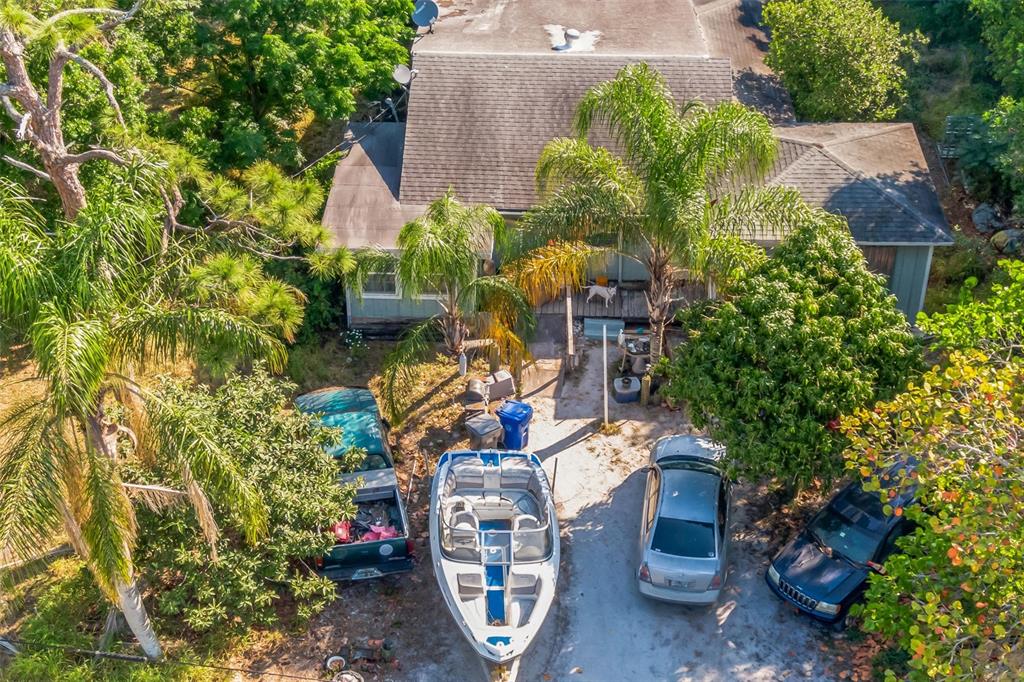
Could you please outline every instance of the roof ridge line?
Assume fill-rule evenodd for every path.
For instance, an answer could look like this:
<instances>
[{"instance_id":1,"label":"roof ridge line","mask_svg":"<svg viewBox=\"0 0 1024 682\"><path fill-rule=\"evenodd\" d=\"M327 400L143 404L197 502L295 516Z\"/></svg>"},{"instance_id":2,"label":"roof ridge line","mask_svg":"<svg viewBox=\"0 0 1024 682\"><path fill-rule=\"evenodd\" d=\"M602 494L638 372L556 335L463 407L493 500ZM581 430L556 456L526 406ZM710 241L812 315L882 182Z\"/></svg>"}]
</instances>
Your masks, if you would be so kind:
<instances>
[{"instance_id":1,"label":"roof ridge line","mask_svg":"<svg viewBox=\"0 0 1024 682\"><path fill-rule=\"evenodd\" d=\"M443 50L427 49L413 51L411 56L424 55L498 57L520 57L527 56L531 57L548 56L561 58L572 57L619 59L655 59L684 60L706 62L725 62L731 64L731 60L726 57L714 57L709 54L699 55L666 54L648 53L603 53L595 51L591 52L556 52L552 50L542 51L495 51Z\"/></svg>"},{"instance_id":2,"label":"roof ridge line","mask_svg":"<svg viewBox=\"0 0 1024 682\"><path fill-rule=\"evenodd\" d=\"M829 142L811 142L799 139L782 134L776 135L777 139L813 146L818 148L825 149L832 145L844 144L872 137L890 133L896 128L914 126L909 122L881 122L887 128L871 132L838 138ZM799 128L806 125L820 126L831 125L830 123L812 123L808 124L800 124L774 127L776 131L781 131Z\"/></svg>"},{"instance_id":3,"label":"roof ridge line","mask_svg":"<svg viewBox=\"0 0 1024 682\"><path fill-rule=\"evenodd\" d=\"M940 226L909 204L905 200L899 193L884 186L879 182L847 164L826 148L822 147L818 150L835 163L858 179L867 183L900 210L916 219L923 224L939 232L945 232Z\"/></svg>"},{"instance_id":4,"label":"roof ridge line","mask_svg":"<svg viewBox=\"0 0 1024 682\"><path fill-rule=\"evenodd\" d=\"M803 161L808 152L819 149L812 144L798 141L787 140L785 141L794 142L806 148L793 162L788 165L779 173L769 180L767 184L777 184L780 180L788 175L796 167Z\"/></svg>"}]
</instances>

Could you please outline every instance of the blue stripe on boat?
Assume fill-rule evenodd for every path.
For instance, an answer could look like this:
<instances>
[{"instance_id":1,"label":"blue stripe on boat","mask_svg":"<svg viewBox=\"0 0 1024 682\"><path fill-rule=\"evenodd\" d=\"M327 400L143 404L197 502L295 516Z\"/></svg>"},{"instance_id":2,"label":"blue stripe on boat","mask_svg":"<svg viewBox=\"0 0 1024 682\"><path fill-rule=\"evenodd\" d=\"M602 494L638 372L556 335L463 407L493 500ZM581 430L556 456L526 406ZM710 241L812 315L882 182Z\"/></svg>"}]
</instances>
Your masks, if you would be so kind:
<instances>
[{"instance_id":1,"label":"blue stripe on boat","mask_svg":"<svg viewBox=\"0 0 1024 682\"><path fill-rule=\"evenodd\" d=\"M505 624L506 615L505 608L505 574L504 567L501 563L485 563L485 579L487 588L486 597L486 606L488 623ZM488 520L480 522L480 529L483 533L483 542L485 553L485 561L493 557L496 561L500 562L503 554L486 552L488 547L506 547L504 555L507 561L509 541L509 536L505 534L489 533L485 531L494 531L507 530L511 527L508 520Z\"/></svg>"}]
</instances>

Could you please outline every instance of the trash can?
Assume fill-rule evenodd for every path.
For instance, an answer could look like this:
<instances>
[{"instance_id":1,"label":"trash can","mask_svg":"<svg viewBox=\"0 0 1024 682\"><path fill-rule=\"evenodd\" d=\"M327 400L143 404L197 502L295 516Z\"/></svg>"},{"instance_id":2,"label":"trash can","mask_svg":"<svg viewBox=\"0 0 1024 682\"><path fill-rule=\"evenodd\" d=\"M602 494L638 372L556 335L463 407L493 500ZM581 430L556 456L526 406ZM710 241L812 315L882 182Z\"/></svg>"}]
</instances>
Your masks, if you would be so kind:
<instances>
[{"instance_id":1,"label":"trash can","mask_svg":"<svg viewBox=\"0 0 1024 682\"><path fill-rule=\"evenodd\" d=\"M504 433L501 424L491 416L483 414L466 420L465 424L470 438L470 448L474 450L496 449Z\"/></svg>"},{"instance_id":2,"label":"trash can","mask_svg":"<svg viewBox=\"0 0 1024 682\"><path fill-rule=\"evenodd\" d=\"M527 448L529 433L529 424L532 418L533 408L527 404L519 401L507 400L495 411L504 431L504 448L511 450L521 450Z\"/></svg>"}]
</instances>

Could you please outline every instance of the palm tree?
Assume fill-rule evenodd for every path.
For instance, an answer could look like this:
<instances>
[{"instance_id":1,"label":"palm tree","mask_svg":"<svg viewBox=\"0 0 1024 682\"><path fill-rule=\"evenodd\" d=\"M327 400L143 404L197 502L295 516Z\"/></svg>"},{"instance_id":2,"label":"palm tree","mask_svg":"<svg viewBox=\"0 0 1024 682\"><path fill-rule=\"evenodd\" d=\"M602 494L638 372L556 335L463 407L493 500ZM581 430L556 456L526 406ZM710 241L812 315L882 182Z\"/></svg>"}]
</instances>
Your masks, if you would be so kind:
<instances>
[{"instance_id":1,"label":"palm tree","mask_svg":"<svg viewBox=\"0 0 1024 682\"><path fill-rule=\"evenodd\" d=\"M0 549L28 559L63 530L106 596L119 606L146 655L155 659L163 653L141 599L132 560L136 529L132 499L165 504L168 497L186 500L194 506L215 561L218 530L207 494L230 500L246 536L253 542L267 531L267 512L260 493L245 480L231 458L195 424L130 379L148 360L165 361L206 351L231 351L242 357L266 359L272 367L281 368L285 350L270 329L247 317L181 294L192 255L186 248L167 251L161 243L161 225L154 210L125 196L90 201L71 221L59 220L48 226L18 187L4 181L0 185L0 323L24 342L38 371L39 395L0 414ZM159 489L122 481L119 446L129 440L142 461L160 460L179 474L182 491Z\"/></svg>"},{"instance_id":2,"label":"palm tree","mask_svg":"<svg viewBox=\"0 0 1024 682\"><path fill-rule=\"evenodd\" d=\"M735 186L760 178L770 165L777 147L769 121L762 114L731 101L709 108L698 102L677 105L661 75L645 64L625 66L613 80L595 86L579 101L574 122L575 137L554 139L543 149L536 172L541 202L520 221L521 239L526 247L544 245L514 266L529 291L549 294L560 286L582 284L580 275L594 256L614 254L641 262L651 276L647 299L654 361L662 355L665 330L677 301L673 293L684 276L722 283L763 256L763 251L741 237L783 234L807 209L795 191L780 187L747 186L732 192ZM599 124L609 129L620 152L589 144L586 138Z\"/></svg>"},{"instance_id":3,"label":"palm tree","mask_svg":"<svg viewBox=\"0 0 1024 682\"><path fill-rule=\"evenodd\" d=\"M509 231L502 216L492 208L480 205L468 206L460 203L450 188L444 195L429 204L423 216L405 225L397 238L398 256L378 249L357 254L358 266L352 276L353 287L358 293L368 272L394 272L400 291L416 300L426 293L437 295L442 312L416 325L408 331L385 361L382 376L382 401L388 416L397 421L403 410L402 400L397 394L398 379L409 377L414 364L428 355L434 338L440 335L449 354L457 358L471 334L492 339L506 356L525 353L525 346L519 335L533 324L532 311L522 291L508 279L499 275L480 275L481 261L489 260L496 249L507 243Z\"/></svg>"}]
</instances>

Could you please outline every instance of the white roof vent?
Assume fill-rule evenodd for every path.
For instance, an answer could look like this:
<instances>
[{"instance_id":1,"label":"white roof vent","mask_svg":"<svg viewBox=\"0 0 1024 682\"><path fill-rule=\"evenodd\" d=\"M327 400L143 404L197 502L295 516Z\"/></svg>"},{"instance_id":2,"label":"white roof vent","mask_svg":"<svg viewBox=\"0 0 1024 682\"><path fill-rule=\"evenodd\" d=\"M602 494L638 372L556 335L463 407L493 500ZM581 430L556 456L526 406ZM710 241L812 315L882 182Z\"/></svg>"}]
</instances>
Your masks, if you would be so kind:
<instances>
[{"instance_id":1,"label":"white roof vent","mask_svg":"<svg viewBox=\"0 0 1024 682\"><path fill-rule=\"evenodd\" d=\"M559 52L593 52L596 44L601 35L601 31L582 31L572 28L568 28L561 25L545 25L544 27L550 37L552 49Z\"/></svg>"}]
</instances>

